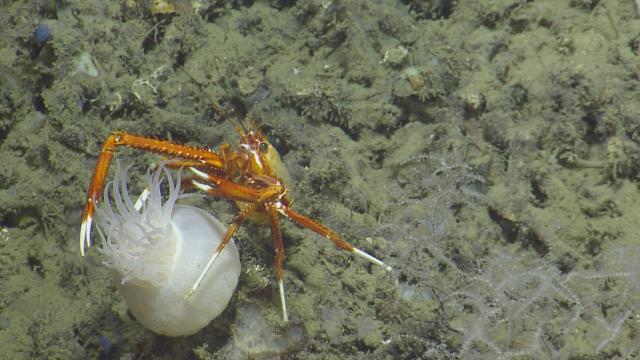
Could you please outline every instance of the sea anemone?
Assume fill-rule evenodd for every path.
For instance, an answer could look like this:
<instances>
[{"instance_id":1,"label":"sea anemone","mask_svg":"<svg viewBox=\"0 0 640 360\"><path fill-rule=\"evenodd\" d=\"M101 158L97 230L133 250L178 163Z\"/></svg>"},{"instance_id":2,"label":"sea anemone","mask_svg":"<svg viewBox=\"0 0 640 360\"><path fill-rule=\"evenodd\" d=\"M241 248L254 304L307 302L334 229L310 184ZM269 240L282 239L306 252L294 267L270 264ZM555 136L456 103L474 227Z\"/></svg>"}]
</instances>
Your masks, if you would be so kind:
<instances>
[{"instance_id":1,"label":"sea anemone","mask_svg":"<svg viewBox=\"0 0 640 360\"><path fill-rule=\"evenodd\" d=\"M113 269L118 281L117 287L135 317L147 328L159 334L171 336L181 336L196 333L225 309L236 287L240 271L239 255L233 239L227 244L203 279L202 284L196 292L185 299L190 289L215 251L226 230L224 226L214 217L200 209L190 206L177 205L176 201L180 198L180 172L176 181L164 166L160 166L154 171L149 170L146 177L147 187L135 204L129 195L127 169L122 169L118 162L113 181L105 188L103 205L97 209L97 224L102 240L101 252L108 258L103 264ZM165 179L169 193L163 202L162 185Z\"/></svg>"}]
</instances>

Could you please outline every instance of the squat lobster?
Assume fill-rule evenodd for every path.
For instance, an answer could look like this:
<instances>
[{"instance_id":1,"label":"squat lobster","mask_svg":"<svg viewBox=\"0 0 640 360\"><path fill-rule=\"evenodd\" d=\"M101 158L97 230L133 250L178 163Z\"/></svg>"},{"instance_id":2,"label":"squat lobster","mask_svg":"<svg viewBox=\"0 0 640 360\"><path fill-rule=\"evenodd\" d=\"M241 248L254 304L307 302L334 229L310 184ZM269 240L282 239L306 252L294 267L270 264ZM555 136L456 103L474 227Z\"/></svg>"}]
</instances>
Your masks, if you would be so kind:
<instances>
[{"instance_id":1,"label":"squat lobster","mask_svg":"<svg viewBox=\"0 0 640 360\"><path fill-rule=\"evenodd\" d=\"M89 187L83 214L80 235L80 252L84 257L85 247L91 247L91 227L95 209L104 188L109 166L117 147L123 146L160 154L167 158L167 166L174 168L188 168L197 178L189 180L188 184L213 196L221 197L235 202L240 210L228 228L220 244L199 277L185 296L185 300L198 289L202 280L223 249L243 222L248 219L258 223L269 223L275 248L275 268L281 303L283 321L288 321L285 299L282 268L284 253L279 217L281 215L301 226L309 229L332 241L338 248L348 251L390 271L391 267L385 265L382 261L346 242L338 234L314 220L291 209L290 179L287 171L277 151L260 130L249 130L240 123L235 126L241 140L236 150L232 150L230 144L221 144L219 154L210 149L180 144L167 140L160 140L119 131L114 132L106 138L99 156Z\"/></svg>"}]
</instances>

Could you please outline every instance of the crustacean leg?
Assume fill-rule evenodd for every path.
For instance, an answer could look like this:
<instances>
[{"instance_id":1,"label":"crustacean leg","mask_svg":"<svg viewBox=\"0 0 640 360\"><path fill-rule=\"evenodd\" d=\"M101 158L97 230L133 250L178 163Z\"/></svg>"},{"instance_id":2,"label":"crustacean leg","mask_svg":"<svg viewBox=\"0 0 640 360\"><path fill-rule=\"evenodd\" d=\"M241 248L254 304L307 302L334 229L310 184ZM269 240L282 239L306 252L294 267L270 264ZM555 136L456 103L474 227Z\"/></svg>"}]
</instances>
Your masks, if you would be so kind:
<instances>
[{"instance_id":1,"label":"crustacean leg","mask_svg":"<svg viewBox=\"0 0 640 360\"><path fill-rule=\"evenodd\" d=\"M342 239L338 234L326 227L310 218L298 213L286 206L279 206L279 212L298 225L311 230L330 240L339 248L350 252L365 259L374 264L382 267L387 271L392 271L391 267L384 264L384 262L369 254L359 249Z\"/></svg>"},{"instance_id":2,"label":"crustacean leg","mask_svg":"<svg viewBox=\"0 0 640 360\"><path fill-rule=\"evenodd\" d=\"M270 204L266 207L269 220L271 227L272 236L274 241L275 255L275 261L276 277L278 284L281 303L283 321L288 322L288 316L286 306L283 278L283 271L284 249L279 220L278 212L276 204Z\"/></svg>"},{"instance_id":3,"label":"crustacean leg","mask_svg":"<svg viewBox=\"0 0 640 360\"><path fill-rule=\"evenodd\" d=\"M212 195L243 202L247 204L235 219L225 235L224 240L218 247L205 268L185 298L194 293L200 285L200 281L206 274L226 244L242 222L253 212L257 210L259 205L263 205L262 211L266 211L271 228L275 251L275 267L281 302L283 320L288 322L283 279L283 270L284 250L278 212L300 226L307 228L319 234L333 242L339 249L343 249L363 258L374 264L382 267L387 271L393 270L379 259L357 248L344 240L335 232L313 220L292 210L279 199L283 194L281 185L275 183L259 190L231 182L215 175L205 173L192 167L191 171L199 177L212 183L214 186L192 181L193 186Z\"/></svg>"},{"instance_id":4,"label":"crustacean leg","mask_svg":"<svg viewBox=\"0 0 640 360\"><path fill-rule=\"evenodd\" d=\"M214 253L207 263L196 281L185 296L184 299L189 298L199 287L203 279L222 251L231 239L240 226L246 219L249 216L255 211L256 204L248 204L234 219L224 235L220 243L217 247Z\"/></svg>"},{"instance_id":5,"label":"crustacean leg","mask_svg":"<svg viewBox=\"0 0 640 360\"><path fill-rule=\"evenodd\" d=\"M218 154L208 149L179 144L169 141L150 138L136 135L132 135L121 131L111 133L106 139L99 156L88 190L86 204L83 211L80 235L80 252L84 256L85 247L91 247L91 228L94 211L104 188L106 178L110 164L112 160L115 149L119 146L124 146L148 151L163 155L182 158L197 162L199 166L217 169L224 169L223 161Z\"/></svg>"},{"instance_id":6,"label":"crustacean leg","mask_svg":"<svg viewBox=\"0 0 640 360\"><path fill-rule=\"evenodd\" d=\"M280 227L277 207L278 201L269 201L277 198L283 191L282 186L277 184L258 190L234 183L214 175L205 173L192 167L192 172L198 176L212 183L213 187L196 181L192 181L193 186L211 195L242 202L247 204L236 217L228 229L219 245L198 278L185 297L185 300L198 289L202 280L238 228L256 209L259 204L264 204L270 222L272 235L274 241L276 277L278 284L282 309L283 321L288 321L285 298L282 267L284 256L284 247Z\"/></svg>"}]
</instances>

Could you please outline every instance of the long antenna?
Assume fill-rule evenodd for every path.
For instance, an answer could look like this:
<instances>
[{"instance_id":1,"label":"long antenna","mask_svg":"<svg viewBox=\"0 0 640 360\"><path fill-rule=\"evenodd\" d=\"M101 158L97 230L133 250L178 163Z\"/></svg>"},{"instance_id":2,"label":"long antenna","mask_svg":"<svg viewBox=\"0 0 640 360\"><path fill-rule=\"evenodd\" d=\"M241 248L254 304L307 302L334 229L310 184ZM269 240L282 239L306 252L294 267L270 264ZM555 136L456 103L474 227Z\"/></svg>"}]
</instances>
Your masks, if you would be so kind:
<instances>
[{"instance_id":1,"label":"long antenna","mask_svg":"<svg viewBox=\"0 0 640 360\"><path fill-rule=\"evenodd\" d=\"M204 89L203 85L194 78L185 68L183 63L178 66L183 73L197 86L201 94L206 98L210 105L216 113L227 121L228 121L237 129L241 129L245 132L248 131L242 122L236 119L232 119L224 108L215 103L212 98ZM157 48L176 63L178 63L172 55L154 38L154 42L158 45ZM222 77L219 70L220 60L216 58L216 72L220 80ZM227 88L222 86L229 103L231 98ZM140 31L150 36L150 32L138 29ZM130 23L133 27L137 28L136 24ZM158 24L153 27L155 29Z\"/></svg>"},{"instance_id":2,"label":"long antenna","mask_svg":"<svg viewBox=\"0 0 640 360\"><path fill-rule=\"evenodd\" d=\"M201 94L207 99L211 106L218 115L222 116L225 120L229 121L234 127L239 128L247 132L247 130L243 123L234 119L228 114L226 110L214 102L210 95L204 90L203 85L194 78L184 67L184 65L180 65L179 67L182 72L197 86ZM216 71L218 78L222 78L219 70L220 60L216 58ZM230 95L225 85L223 88L225 95L231 104L230 98L231 99ZM162 46L158 46L165 54L171 58L171 56Z\"/></svg>"}]
</instances>

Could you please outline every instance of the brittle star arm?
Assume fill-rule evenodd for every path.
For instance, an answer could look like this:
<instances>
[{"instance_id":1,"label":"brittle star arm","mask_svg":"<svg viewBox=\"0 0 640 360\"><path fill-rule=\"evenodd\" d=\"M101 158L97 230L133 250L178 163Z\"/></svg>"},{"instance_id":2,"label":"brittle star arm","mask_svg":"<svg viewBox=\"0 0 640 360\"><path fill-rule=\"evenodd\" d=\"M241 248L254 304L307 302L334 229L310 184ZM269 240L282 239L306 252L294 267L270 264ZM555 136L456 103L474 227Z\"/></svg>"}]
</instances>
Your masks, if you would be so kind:
<instances>
[{"instance_id":1,"label":"brittle star arm","mask_svg":"<svg viewBox=\"0 0 640 360\"><path fill-rule=\"evenodd\" d=\"M160 140L142 136L129 134L121 131L117 131L110 134L106 139L100 152L92 178L88 189L86 202L83 213L80 235L80 252L84 256L85 247L91 247L91 228L94 211L104 188L105 182L108 172L115 150L119 146L124 146L151 152L163 155L195 161L209 167L221 169L225 168L223 161L219 155L213 151L208 149L179 144L165 140Z\"/></svg>"}]
</instances>

